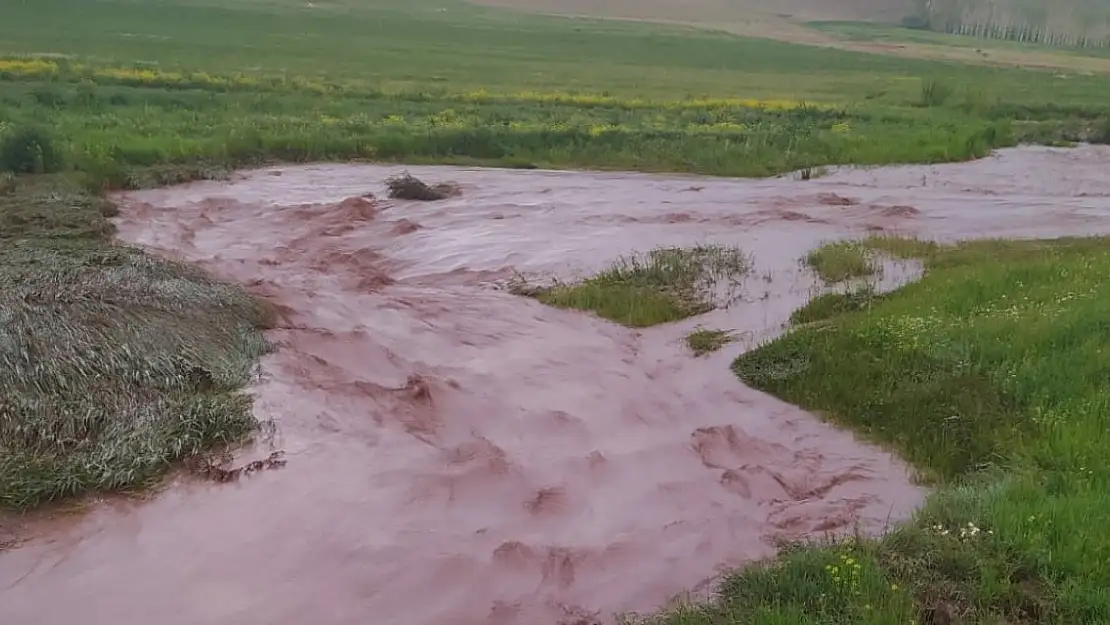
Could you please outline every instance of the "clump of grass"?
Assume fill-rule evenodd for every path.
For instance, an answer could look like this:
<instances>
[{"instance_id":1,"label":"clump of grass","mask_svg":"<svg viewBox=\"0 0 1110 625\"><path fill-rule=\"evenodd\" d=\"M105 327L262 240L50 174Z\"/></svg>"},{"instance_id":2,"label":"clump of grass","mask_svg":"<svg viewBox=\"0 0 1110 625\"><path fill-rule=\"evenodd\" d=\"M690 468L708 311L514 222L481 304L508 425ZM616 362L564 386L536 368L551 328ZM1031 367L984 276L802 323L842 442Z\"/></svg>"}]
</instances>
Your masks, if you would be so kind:
<instances>
[{"instance_id":1,"label":"clump of grass","mask_svg":"<svg viewBox=\"0 0 1110 625\"><path fill-rule=\"evenodd\" d=\"M52 173L61 170L63 162L62 155L52 135L47 130L34 126L20 126L0 137L0 171L20 173Z\"/></svg>"},{"instance_id":2,"label":"clump of grass","mask_svg":"<svg viewBox=\"0 0 1110 625\"><path fill-rule=\"evenodd\" d=\"M726 622L779 623L1047 623L1110 622L1110 605L1102 594L1110 581L1105 555L1110 546L1110 469L1102 464L1106 442L1105 414L1110 413L1110 362L1105 353L1110 331L1104 320L1110 315L1110 249L1107 238L1077 238L1048 241L979 241L950 246L899 239L877 239L865 242L897 256L918 255L927 265L923 280L868 302L869 313L861 316L842 299L823 314L825 323L802 326L736 359L732 368L747 384L819 413L896 449L941 488L913 520L881 538L788 547L778 560L735 573L721 586L719 600L655 617L652 622L691 625Z\"/></svg>"},{"instance_id":3,"label":"clump of grass","mask_svg":"<svg viewBox=\"0 0 1110 625\"><path fill-rule=\"evenodd\" d=\"M744 277L751 269L751 259L736 247L707 245L687 248L673 247L659 248L642 255L633 255L619 259L610 267L593 277L574 284L559 284L546 288L517 288L517 292L526 291L548 305L591 311L604 318L632 327L645 327L679 320L707 312L720 305L727 305L735 299Z\"/></svg>"},{"instance_id":4,"label":"clump of grass","mask_svg":"<svg viewBox=\"0 0 1110 625\"><path fill-rule=\"evenodd\" d=\"M948 84L933 78L923 80L921 88L920 99L919 104L924 107L935 107L945 104L953 92L952 87Z\"/></svg>"},{"instance_id":5,"label":"clump of grass","mask_svg":"<svg viewBox=\"0 0 1110 625\"><path fill-rule=\"evenodd\" d=\"M858 243L846 242L838 242L825 245L809 252L804 259L806 264L813 269L822 280L830 284L856 278L862 278L876 274L879 269L872 261L868 248Z\"/></svg>"},{"instance_id":6,"label":"clump of grass","mask_svg":"<svg viewBox=\"0 0 1110 625\"><path fill-rule=\"evenodd\" d=\"M699 357L716 351L735 340L734 335L729 331L700 328L686 335L686 341L687 345L695 355Z\"/></svg>"},{"instance_id":7,"label":"clump of grass","mask_svg":"<svg viewBox=\"0 0 1110 625\"><path fill-rule=\"evenodd\" d=\"M456 185L445 183L430 185L406 172L389 178L386 182L389 197L396 199L424 201L438 201L458 194L458 189Z\"/></svg>"},{"instance_id":8,"label":"clump of grass","mask_svg":"<svg viewBox=\"0 0 1110 625\"><path fill-rule=\"evenodd\" d=\"M0 508L20 509L89 491L110 491L144 486L165 472L176 461L214 446L237 442L257 425L247 396L238 391L251 377L257 358L269 348L260 331L269 321L268 311L241 289L214 281L193 267L156 259L110 242L103 204L58 180L37 179L0 201L0 223L18 225L15 240L0 241Z\"/></svg>"},{"instance_id":9,"label":"clump of grass","mask_svg":"<svg viewBox=\"0 0 1110 625\"><path fill-rule=\"evenodd\" d=\"M804 306L793 312L790 317L791 323L796 325L816 322L826 320L850 312L868 309L880 297L871 287L865 287L845 293L828 293L822 294L812 299Z\"/></svg>"}]
</instances>

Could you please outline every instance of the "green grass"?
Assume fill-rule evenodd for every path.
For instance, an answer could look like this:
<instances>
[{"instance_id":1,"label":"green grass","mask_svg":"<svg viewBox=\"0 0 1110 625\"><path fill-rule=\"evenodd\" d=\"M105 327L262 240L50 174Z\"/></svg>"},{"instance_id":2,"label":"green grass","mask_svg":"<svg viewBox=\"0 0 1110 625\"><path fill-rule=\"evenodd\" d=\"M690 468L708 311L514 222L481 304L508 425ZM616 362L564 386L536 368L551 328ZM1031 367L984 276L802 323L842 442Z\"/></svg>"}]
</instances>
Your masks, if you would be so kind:
<instances>
[{"instance_id":1,"label":"green grass","mask_svg":"<svg viewBox=\"0 0 1110 625\"><path fill-rule=\"evenodd\" d=\"M256 359L269 348L259 330L267 324L268 312L241 289L216 282L190 266L159 260L109 242L114 205L88 194L64 178L11 178L0 196L0 396L0 508L20 509L86 492L128 490L149 485L177 461L216 446L238 442L257 426L248 398L237 391L250 379Z\"/></svg>"},{"instance_id":2,"label":"green grass","mask_svg":"<svg viewBox=\"0 0 1110 625\"><path fill-rule=\"evenodd\" d=\"M804 259L806 264L826 283L838 283L851 279L868 277L874 275L880 271L880 267L874 263L871 257L871 252L865 247L857 243L847 242L838 242L824 245L809 252Z\"/></svg>"},{"instance_id":3,"label":"green grass","mask_svg":"<svg viewBox=\"0 0 1110 625\"><path fill-rule=\"evenodd\" d=\"M733 369L747 384L822 414L898 451L940 487L916 518L880 539L791 547L777 560L735 573L722 585L717 600L653 617L653 622L688 625L727 623L763 624L888 623L1089 623L1110 621L1110 489L1110 472L1101 461L1108 442L1105 416L1110 412L1110 287L1103 277L1110 271L1110 240L1094 238L1050 241L982 241L950 246L894 239L874 239L865 244L889 254L924 259L928 272L920 282L836 314L826 310L823 323L799 326L786 335L736 359Z\"/></svg>"},{"instance_id":4,"label":"green grass","mask_svg":"<svg viewBox=\"0 0 1110 625\"><path fill-rule=\"evenodd\" d=\"M843 293L827 293L816 296L805 305L792 313L790 319L792 324L803 324L819 322L838 316L847 312L863 310L871 306L880 297L870 286Z\"/></svg>"},{"instance_id":5,"label":"green grass","mask_svg":"<svg viewBox=\"0 0 1110 625\"><path fill-rule=\"evenodd\" d=\"M685 28L616 21L553 18L477 7L458 0L377 0L330 0L308 7L305 2L238 0L207 2L184 0L38 0L8 3L0 30L0 53L55 53L129 66L138 62L169 68L200 69L211 72L278 72L292 75L360 80L385 89L430 87L586 90L641 97L674 98L689 94L738 95L742 97L833 100L856 99L882 91L891 97L914 95L904 79L936 72L962 86L983 87L1009 102L1057 102L1102 104L1100 80L1086 77L1056 78L1052 73L997 70L802 46Z\"/></svg>"},{"instance_id":6,"label":"green grass","mask_svg":"<svg viewBox=\"0 0 1110 625\"><path fill-rule=\"evenodd\" d=\"M690 348L694 355L699 357L716 351L735 340L734 336L731 331L700 328L686 335L686 344Z\"/></svg>"},{"instance_id":7,"label":"green grass","mask_svg":"<svg viewBox=\"0 0 1110 625\"><path fill-rule=\"evenodd\" d=\"M222 173L231 168L278 161L359 160L674 171L724 175L761 176L837 164L927 163L971 159L1019 141L1053 143L1095 137L1110 117L1102 77L959 65L816 48L659 25L545 17L475 7L457 0L362 2L339 0L321 3L234 1L41 0L7 6L0 27L0 54L52 53L53 71L29 74L0 59L0 135L21 132L28 126L52 128L66 167L87 173L92 188L144 185L153 166L168 181Z\"/></svg>"},{"instance_id":8,"label":"green grass","mask_svg":"<svg viewBox=\"0 0 1110 625\"><path fill-rule=\"evenodd\" d=\"M532 295L547 305L593 312L603 318L631 327L640 328L681 320L707 312L735 298L744 278L751 270L751 261L740 249L729 247L708 245L688 248L656 248L645 254L636 254L621 258L600 273L579 282L540 288L518 285L515 289L518 293Z\"/></svg>"}]
</instances>

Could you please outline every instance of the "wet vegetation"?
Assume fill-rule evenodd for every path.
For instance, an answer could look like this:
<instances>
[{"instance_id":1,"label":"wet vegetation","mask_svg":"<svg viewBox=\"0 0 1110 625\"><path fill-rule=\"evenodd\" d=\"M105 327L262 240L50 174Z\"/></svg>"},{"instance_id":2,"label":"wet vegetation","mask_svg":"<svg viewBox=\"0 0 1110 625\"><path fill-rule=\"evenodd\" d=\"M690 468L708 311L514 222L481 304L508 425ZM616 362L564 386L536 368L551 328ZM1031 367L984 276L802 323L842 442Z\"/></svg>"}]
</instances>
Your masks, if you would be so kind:
<instances>
[{"instance_id":1,"label":"wet vegetation","mask_svg":"<svg viewBox=\"0 0 1110 625\"><path fill-rule=\"evenodd\" d=\"M826 283L837 283L856 278L862 278L874 275L880 271L880 267L873 261L871 252L863 246L852 242L838 242L825 245L815 249L806 255L805 262Z\"/></svg>"},{"instance_id":2,"label":"wet vegetation","mask_svg":"<svg viewBox=\"0 0 1110 625\"><path fill-rule=\"evenodd\" d=\"M861 306L842 296L828 296L807 315L825 322L801 327L735 360L734 370L746 383L822 414L896 449L940 488L914 520L879 540L857 539L830 545L792 546L779 560L736 573L723 584L719 600L659 617L658 623L1081 623L1110 621L1110 605L1103 590L1110 582L1107 560L1110 478L1100 459L1105 446L1110 360L1107 354L1110 255L1105 238L1018 242L982 241L947 247L907 240L877 239L867 242L874 249L927 262L926 278L881 298L860 297Z\"/></svg>"},{"instance_id":3,"label":"wet vegetation","mask_svg":"<svg viewBox=\"0 0 1110 625\"><path fill-rule=\"evenodd\" d=\"M699 328L687 335L686 340L687 345L696 356L702 356L716 351L735 340L734 336L730 331Z\"/></svg>"},{"instance_id":4,"label":"wet vegetation","mask_svg":"<svg viewBox=\"0 0 1110 625\"><path fill-rule=\"evenodd\" d=\"M513 288L519 293L528 294L549 305L593 312L602 317L630 327L647 327L692 317L730 303L737 297L744 278L751 269L751 259L738 248L713 245L685 248L656 248L644 254L635 254L620 258L606 269L587 279L572 283L558 283L540 289L523 282Z\"/></svg>"},{"instance_id":5,"label":"wet vegetation","mask_svg":"<svg viewBox=\"0 0 1110 625\"><path fill-rule=\"evenodd\" d=\"M871 306L880 295L876 293L872 287L867 286L842 293L824 293L813 298L804 306L793 312L790 319L792 324L803 324L817 322L832 318L844 313L866 309Z\"/></svg>"},{"instance_id":6,"label":"wet vegetation","mask_svg":"<svg viewBox=\"0 0 1110 625\"><path fill-rule=\"evenodd\" d=\"M215 446L237 442L256 427L249 400L237 390L250 379L257 358L269 348L260 331L268 322L268 311L239 288L215 282L194 267L160 260L110 242L113 205L61 177L13 178L0 197L0 390L0 508L19 509L92 490L118 492L148 485L178 461Z\"/></svg>"}]
</instances>

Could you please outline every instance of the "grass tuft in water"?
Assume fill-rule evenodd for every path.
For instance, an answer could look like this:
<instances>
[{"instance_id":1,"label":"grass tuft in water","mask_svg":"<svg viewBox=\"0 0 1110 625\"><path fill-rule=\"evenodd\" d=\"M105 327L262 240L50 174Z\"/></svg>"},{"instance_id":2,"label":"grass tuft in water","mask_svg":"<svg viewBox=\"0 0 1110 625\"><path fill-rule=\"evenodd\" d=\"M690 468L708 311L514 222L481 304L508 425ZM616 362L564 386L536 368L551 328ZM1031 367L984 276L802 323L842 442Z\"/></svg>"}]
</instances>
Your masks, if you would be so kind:
<instances>
[{"instance_id":1,"label":"grass tuft in water","mask_svg":"<svg viewBox=\"0 0 1110 625\"><path fill-rule=\"evenodd\" d=\"M806 264L813 269L822 280L829 284L841 282L851 279L872 276L879 272L880 268L872 261L869 249L858 243L848 242L838 242L824 245L808 253L804 260Z\"/></svg>"},{"instance_id":2,"label":"grass tuft in water","mask_svg":"<svg viewBox=\"0 0 1110 625\"><path fill-rule=\"evenodd\" d=\"M699 357L716 351L735 340L734 336L730 331L699 328L686 336L686 341L687 345L695 355Z\"/></svg>"},{"instance_id":3,"label":"grass tuft in water","mask_svg":"<svg viewBox=\"0 0 1110 625\"><path fill-rule=\"evenodd\" d=\"M733 301L752 265L750 258L737 248L717 245L705 245L685 248L675 247L658 248L647 253L623 257L597 275L577 283L561 284L539 289L525 285L515 288L517 292L534 296L548 305L594 312L601 317L632 327L646 327L680 320L704 313Z\"/></svg>"}]
</instances>

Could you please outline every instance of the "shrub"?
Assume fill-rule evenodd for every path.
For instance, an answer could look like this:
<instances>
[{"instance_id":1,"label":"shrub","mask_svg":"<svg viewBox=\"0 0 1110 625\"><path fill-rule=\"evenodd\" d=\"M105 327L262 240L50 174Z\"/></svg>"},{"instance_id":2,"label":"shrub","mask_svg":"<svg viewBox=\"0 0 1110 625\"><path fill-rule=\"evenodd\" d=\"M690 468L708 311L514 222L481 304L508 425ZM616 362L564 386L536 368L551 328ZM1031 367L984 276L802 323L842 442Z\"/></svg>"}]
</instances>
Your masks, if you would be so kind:
<instances>
[{"instance_id":1,"label":"shrub","mask_svg":"<svg viewBox=\"0 0 1110 625\"><path fill-rule=\"evenodd\" d=\"M18 173L49 173L59 171L62 166L62 157L50 133L44 129L29 126L16 129L0 139L0 171L8 171Z\"/></svg>"}]
</instances>

